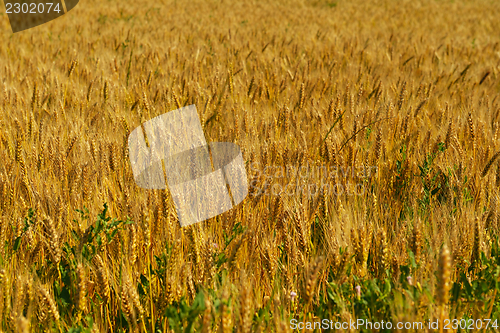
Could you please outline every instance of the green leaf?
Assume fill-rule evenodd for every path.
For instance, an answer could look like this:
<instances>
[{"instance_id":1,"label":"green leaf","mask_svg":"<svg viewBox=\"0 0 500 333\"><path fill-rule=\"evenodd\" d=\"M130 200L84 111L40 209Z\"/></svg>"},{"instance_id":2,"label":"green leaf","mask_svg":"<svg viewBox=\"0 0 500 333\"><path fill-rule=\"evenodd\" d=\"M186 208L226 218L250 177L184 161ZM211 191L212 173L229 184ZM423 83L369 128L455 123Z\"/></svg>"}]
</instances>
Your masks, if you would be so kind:
<instances>
[{"instance_id":1,"label":"green leaf","mask_svg":"<svg viewBox=\"0 0 500 333\"><path fill-rule=\"evenodd\" d=\"M17 251L20 245L21 238L22 236L18 237L17 237L14 242L13 247L14 252L18 252Z\"/></svg>"},{"instance_id":2,"label":"green leaf","mask_svg":"<svg viewBox=\"0 0 500 333\"><path fill-rule=\"evenodd\" d=\"M417 266L414 254L411 250L408 251L411 267L415 269L416 267L417 269Z\"/></svg>"}]
</instances>

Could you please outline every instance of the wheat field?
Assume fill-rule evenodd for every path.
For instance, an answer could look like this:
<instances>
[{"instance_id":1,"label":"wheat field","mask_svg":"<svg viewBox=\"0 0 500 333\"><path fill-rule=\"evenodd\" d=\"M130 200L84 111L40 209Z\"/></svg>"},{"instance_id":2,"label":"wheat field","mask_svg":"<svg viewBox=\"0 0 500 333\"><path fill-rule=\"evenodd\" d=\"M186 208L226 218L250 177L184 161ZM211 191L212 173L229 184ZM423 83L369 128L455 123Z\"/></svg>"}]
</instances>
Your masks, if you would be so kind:
<instances>
[{"instance_id":1,"label":"wheat field","mask_svg":"<svg viewBox=\"0 0 500 333\"><path fill-rule=\"evenodd\" d=\"M498 207L500 132L500 4L494 1L298 0L209 0L109 1L81 0L78 6L58 20L12 35L6 13L0 19L0 332L292 332L302 322L307 332L464 332L473 330L443 325L448 321L482 321L480 332L495 332L500 313L500 265ZM135 184L128 154L127 139L132 130L154 117L193 103L197 108L207 140L239 144L246 164L250 192L247 198L231 211L197 224L181 229L169 190L144 190ZM312 326L324 319L339 323L359 320L394 323L393 329L359 327L319 329ZM396 322L437 322L440 327L395 328Z\"/></svg>"}]
</instances>

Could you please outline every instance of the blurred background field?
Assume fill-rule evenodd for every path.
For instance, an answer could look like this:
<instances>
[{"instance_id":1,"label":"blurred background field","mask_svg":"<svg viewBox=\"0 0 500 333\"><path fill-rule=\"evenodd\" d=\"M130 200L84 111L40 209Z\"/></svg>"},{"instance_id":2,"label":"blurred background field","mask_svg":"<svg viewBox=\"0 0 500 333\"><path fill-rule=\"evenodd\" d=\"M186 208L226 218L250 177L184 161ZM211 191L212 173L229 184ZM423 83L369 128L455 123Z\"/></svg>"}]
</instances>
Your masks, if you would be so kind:
<instances>
[{"instance_id":1,"label":"blurred background field","mask_svg":"<svg viewBox=\"0 0 500 333\"><path fill-rule=\"evenodd\" d=\"M500 3L486 0L462 1L322 1L105 1L81 0L78 6L59 20L13 35L5 13L0 20L0 332L292 332L290 320L315 322L325 318L340 322L359 319L390 322L492 319L488 332L500 315L500 275L498 207L500 128ZM155 116L195 103L208 141L235 142L242 148L251 192L246 200L229 212L194 226L181 228L168 190L144 190L135 185L128 157L127 140L129 132ZM334 169L333 177L310 173L281 175L270 171L288 168ZM321 184L358 190L355 195L319 190ZM367 177L344 170L375 170ZM279 193L280 189L309 189Z\"/></svg>"}]
</instances>

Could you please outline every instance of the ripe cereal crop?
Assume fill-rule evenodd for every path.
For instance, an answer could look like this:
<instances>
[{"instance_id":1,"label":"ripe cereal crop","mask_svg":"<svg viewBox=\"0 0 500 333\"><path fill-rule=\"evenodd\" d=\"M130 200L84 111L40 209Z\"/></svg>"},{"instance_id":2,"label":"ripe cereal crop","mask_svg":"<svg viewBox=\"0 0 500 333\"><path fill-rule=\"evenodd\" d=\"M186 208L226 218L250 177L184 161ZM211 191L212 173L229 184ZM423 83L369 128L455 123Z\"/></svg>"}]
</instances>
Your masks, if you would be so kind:
<instances>
[{"instance_id":1,"label":"ripe cereal crop","mask_svg":"<svg viewBox=\"0 0 500 333\"><path fill-rule=\"evenodd\" d=\"M291 323L368 321L393 323L395 332L465 331L453 326L453 321L472 323L478 332L494 332L500 324L500 257L498 205L500 178L500 41L498 30L500 3L484 0L457 1L335 0L210 0L108 1L84 0L64 16L37 27L12 35L6 13L0 17L0 332L290 332L299 330ZM250 192L244 201L222 215L182 228L169 190L149 190L137 187L131 167L127 140L132 130L154 117L191 104L196 106L207 141L234 142L242 149ZM425 322L424 329L396 329L397 322ZM389 332L361 327L351 332ZM437 320L441 323L437 331L426 324ZM315 331L304 324L304 331Z\"/></svg>"}]
</instances>

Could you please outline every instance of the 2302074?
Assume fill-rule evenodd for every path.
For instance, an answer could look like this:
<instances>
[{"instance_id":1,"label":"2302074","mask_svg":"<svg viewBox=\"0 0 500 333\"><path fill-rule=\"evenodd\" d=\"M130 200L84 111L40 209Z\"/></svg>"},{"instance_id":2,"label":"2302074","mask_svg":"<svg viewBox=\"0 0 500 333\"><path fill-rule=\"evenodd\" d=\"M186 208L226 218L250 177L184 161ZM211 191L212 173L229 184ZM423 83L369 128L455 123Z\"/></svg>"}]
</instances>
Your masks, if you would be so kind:
<instances>
[{"instance_id":1,"label":"2302074","mask_svg":"<svg viewBox=\"0 0 500 333\"><path fill-rule=\"evenodd\" d=\"M17 14L21 13L26 14L40 14L54 12L60 13L61 11L59 2L54 5L54 3L29 3L31 4L25 3L6 3L6 14Z\"/></svg>"}]
</instances>

